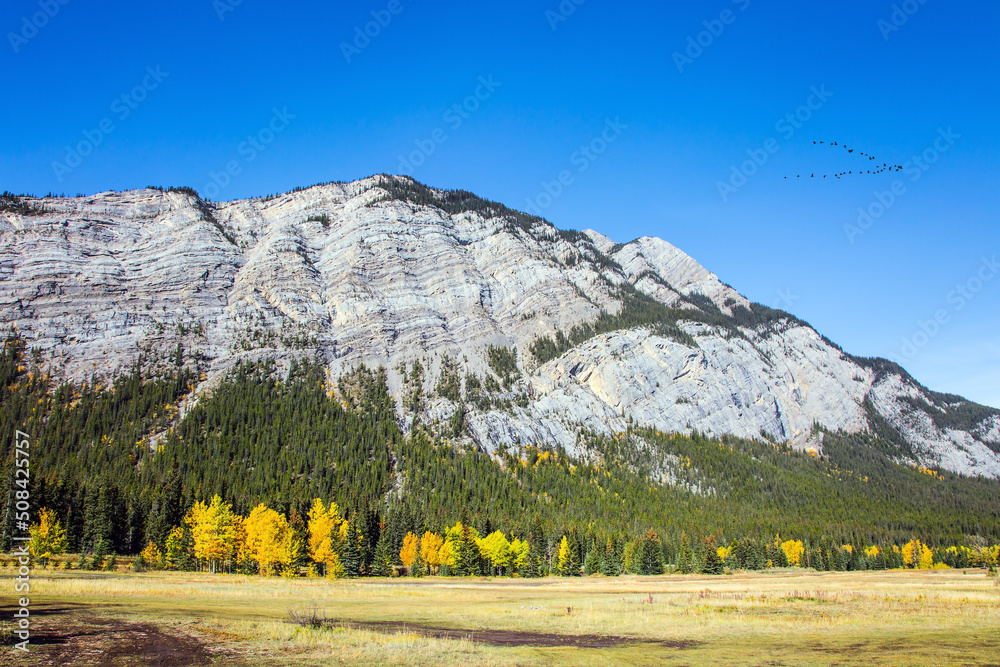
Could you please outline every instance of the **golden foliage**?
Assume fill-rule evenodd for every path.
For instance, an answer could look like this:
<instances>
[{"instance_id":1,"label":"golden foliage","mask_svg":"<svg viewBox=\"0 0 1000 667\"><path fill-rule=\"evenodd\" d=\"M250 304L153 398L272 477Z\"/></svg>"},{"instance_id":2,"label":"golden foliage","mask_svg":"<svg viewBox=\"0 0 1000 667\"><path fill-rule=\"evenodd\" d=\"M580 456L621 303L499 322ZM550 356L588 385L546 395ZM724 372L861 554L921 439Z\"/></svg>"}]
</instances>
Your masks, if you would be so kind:
<instances>
[{"instance_id":1,"label":"golden foliage","mask_svg":"<svg viewBox=\"0 0 1000 667\"><path fill-rule=\"evenodd\" d=\"M194 557L209 562L214 572L216 563L230 558L235 554L236 518L231 505L222 501L220 495L215 495L209 505L201 501L192 506L185 517L185 524L189 526L194 543Z\"/></svg>"},{"instance_id":2,"label":"golden foliage","mask_svg":"<svg viewBox=\"0 0 1000 667\"><path fill-rule=\"evenodd\" d=\"M287 518L263 504L260 504L252 510L245 523L247 536L245 550L245 556L258 564L261 574L268 576L273 573L275 566L281 564L287 565L291 562L294 551L295 532L290 529Z\"/></svg>"},{"instance_id":3,"label":"golden foliage","mask_svg":"<svg viewBox=\"0 0 1000 667\"><path fill-rule=\"evenodd\" d=\"M29 527L29 551L33 557L45 563L53 556L64 553L67 546L67 538L66 533L58 519L55 511L43 507L39 513L39 522Z\"/></svg>"},{"instance_id":4,"label":"golden foliage","mask_svg":"<svg viewBox=\"0 0 1000 667\"><path fill-rule=\"evenodd\" d=\"M315 562L324 564L328 575L331 565L335 562L340 563L339 553L343 540L340 535L342 526L347 526L340 515L337 504L331 501L329 507L325 507L321 499L316 498L308 513L308 555Z\"/></svg>"},{"instance_id":5,"label":"golden foliage","mask_svg":"<svg viewBox=\"0 0 1000 667\"><path fill-rule=\"evenodd\" d=\"M406 568L411 568L416 560L420 550L420 539L413 532L408 532L403 541L403 545L399 555L402 563Z\"/></svg>"},{"instance_id":6,"label":"golden foliage","mask_svg":"<svg viewBox=\"0 0 1000 667\"><path fill-rule=\"evenodd\" d=\"M785 554L788 562L790 566L799 565L805 550L803 542L800 540L789 540L782 543L781 547Z\"/></svg>"}]
</instances>

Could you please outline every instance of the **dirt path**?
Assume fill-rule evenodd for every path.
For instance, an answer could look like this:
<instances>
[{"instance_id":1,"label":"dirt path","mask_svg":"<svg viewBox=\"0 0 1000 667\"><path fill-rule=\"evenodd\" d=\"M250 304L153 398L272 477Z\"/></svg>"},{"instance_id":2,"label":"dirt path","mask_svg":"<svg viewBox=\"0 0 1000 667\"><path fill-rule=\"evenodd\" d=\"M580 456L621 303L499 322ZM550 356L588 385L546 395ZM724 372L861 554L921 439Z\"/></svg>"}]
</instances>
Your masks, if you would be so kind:
<instances>
[{"instance_id":1,"label":"dirt path","mask_svg":"<svg viewBox=\"0 0 1000 667\"><path fill-rule=\"evenodd\" d=\"M99 617L68 609L41 609L37 622L37 630L32 636L28 654L21 657L19 665L100 667L178 667L210 665L219 652L198 639L180 631L169 631L152 623L123 621L119 619Z\"/></svg>"},{"instance_id":2,"label":"dirt path","mask_svg":"<svg viewBox=\"0 0 1000 667\"><path fill-rule=\"evenodd\" d=\"M391 621L327 621L327 627L370 630L389 634L400 633L412 633L439 639L464 639L493 646L509 647L524 646L592 648L606 648L629 644L655 645L680 649L695 647L699 642L687 641L665 641L605 635L564 635L560 634L499 630L474 630L442 627Z\"/></svg>"}]
</instances>

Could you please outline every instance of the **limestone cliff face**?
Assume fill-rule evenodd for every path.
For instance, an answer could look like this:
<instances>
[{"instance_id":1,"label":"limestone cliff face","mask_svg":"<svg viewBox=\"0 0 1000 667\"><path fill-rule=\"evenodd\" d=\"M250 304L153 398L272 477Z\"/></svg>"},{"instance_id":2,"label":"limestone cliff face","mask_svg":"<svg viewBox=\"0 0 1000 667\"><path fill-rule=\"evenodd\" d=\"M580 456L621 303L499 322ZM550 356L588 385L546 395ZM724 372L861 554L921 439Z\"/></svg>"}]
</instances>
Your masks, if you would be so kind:
<instances>
[{"instance_id":1,"label":"limestone cliff face","mask_svg":"<svg viewBox=\"0 0 1000 667\"><path fill-rule=\"evenodd\" d=\"M1000 477L1000 412L928 391L890 363L847 356L795 317L757 307L677 248L650 236L620 246L596 232L567 232L467 194L432 191L404 177L377 176L351 183L322 185L270 198L209 204L188 193L145 190L72 198L22 199L0 211L0 325L7 331L14 325L57 375L78 380L113 373L143 357L148 364L170 357L180 343L187 362L205 372L204 392L239 358L319 356L335 376L361 363L386 367L402 413L414 386L404 384L398 369L419 361L426 370L419 418L443 423L459 406L434 392L445 359L453 361L460 375L485 382L482 392L463 381L466 434L486 449L535 441L576 449L580 429L605 432L625 429L626 419L663 430L773 438L803 448L823 448L814 423L831 430L864 431L882 419L908 443L913 461L963 473ZM515 348L520 375L504 384L488 360L489 346ZM538 339L560 331L572 338L540 364L529 348ZM675 327L669 330L629 316L635 303L660 307ZM590 324L596 330L570 335L574 328Z\"/></svg>"}]
</instances>

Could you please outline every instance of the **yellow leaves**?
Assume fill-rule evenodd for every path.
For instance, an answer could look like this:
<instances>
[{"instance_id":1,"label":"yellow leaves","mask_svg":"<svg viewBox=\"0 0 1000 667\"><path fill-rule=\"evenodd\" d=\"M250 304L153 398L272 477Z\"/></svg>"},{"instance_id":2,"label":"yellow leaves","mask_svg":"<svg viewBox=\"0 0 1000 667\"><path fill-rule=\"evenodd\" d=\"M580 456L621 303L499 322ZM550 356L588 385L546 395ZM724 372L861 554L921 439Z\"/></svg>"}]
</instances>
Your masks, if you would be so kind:
<instances>
[{"instance_id":1,"label":"yellow leaves","mask_svg":"<svg viewBox=\"0 0 1000 667\"><path fill-rule=\"evenodd\" d=\"M913 539L903 547L901 551L904 562L907 566L920 569L931 569L934 563L932 551L917 539Z\"/></svg>"},{"instance_id":2,"label":"yellow leaves","mask_svg":"<svg viewBox=\"0 0 1000 667\"><path fill-rule=\"evenodd\" d=\"M337 504L331 500L329 507L325 506L321 499L316 498L307 515L308 521L308 553L311 559L318 563L327 565L327 574L335 558L339 563L339 547L343 542L341 535L342 527L346 532L346 522L341 518Z\"/></svg>"},{"instance_id":3,"label":"yellow leaves","mask_svg":"<svg viewBox=\"0 0 1000 667\"><path fill-rule=\"evenodd\" d=\"M716 551L718 556L724 563L732 551L729 548L720 546Z\"/></svg>"},{"instance_id":4,"label":"yellow leaves","mask_svg":"<svg viewBox=\"0 0 1000 667\"><path fill-rule=\"evenodd\" d=\"M147 545L139 554L146 563L155 563L159 561L161 557L161 553L159 549L153 541L149 541Z\"/></svg>"},{"instance_id":5,"label":"yellow leaves","mask_svg":"<svg viewBox=\"0 0 1000 667\"><path fill-rule=\"evenodd\" d=\"M246 531L246 556L258 564L261 574L268 576L273 573L274 566L280 564L290 564L294 555L294 532L290 527L285 517L262 503L255 507L245 521Z\"/></svg>"},{"instance_id":6,"label":"yellow leaves","mask_svg":"<svg viewBox=\"0 0 1000 667\"><path fill-rule=\"evenodd\" d=\"M476 540L477 545L482 553L491 563L495 567L502 568L506 567L510 564L512 556L511 545L504 535L501 531L496 531L484 538Z\"/></svg>"},{"instance_id":7,"label":"yellow leaves","mask_svg":"<svg viewBox=\"0 0 1000 667\"><path fill-rule=\"evenodd\" d=\"M564 575L569 574L572 567L572 556L567 538L564 534L561 541L558 554L558 565L560 573Z\"/></svg>"},{"instance_id":8,"label":"yellow leaves","mask_svg":"<svg viewBox=\"0 0 1000 667\"><path fill-rule=\"evenodd\" d=\"M842 549L846 550L848 553L853 554L853 546L849 544L842 544Z\"/></svg>"},{"instance_id":9,"label":"yellow leaves","mask_svg":"<svg viewBox=\"0 0 1000 667\"><path fill-rule=\"evenodd\" d=\"M67 546L67 540L66 533L53 510L42 508L39 513L39 522L30 526L29 531L30 539L28 544L31 555L37 559L47 560L53 556L64 553Z\"/></svg>"},{"instance_id":10,"label":"yellow leaves","mask_svg":"<svg viewBox=\"0 0 1000 667\"><path fill-rule=\"evenodd\" d=\"M179 561L185 549L184 538L184 531L182 527L178 526L171 529L165 542L166 556L166 563L168 567L175 568L179 565Z\"/></svg>"},{"instance_id":11,"label":"yellow leaves","mask_svg":"<svg viewBox=\"0 0 1000 667\"><path fill-rule=\"evenodd\" d=\"M400 559L403 565L408 568L412 567L420 551L420 539L413 532L408 532L403 541L403 545L400 551Z\"/></svg>"},{"instance_id":12,"label":"yellow leaves","mask_svg":"<svg viewBox=\"0 0 1000 667\"><path fill-rule=\"evenodd\" d=\"M445 544L444 539L438 534L427 531L420 540L420 549L422 558L427 565L433 567L437 567L448 562L449 553L443 551Z\"/></svg>"},{"instance_id":13,"label":"yellow leaves","mask_svg":"<svg viewBox=\"0 0 1000 667\"><path fill-rule=\"evenodd\" d=\"M803 542L800 540L789 540L782 543L781 547L785 554L788 561L789 565L799 565L805 550Z\"/></svg>"},{"instance_id":14,"label":"yellow leaves","mask_svg":"<svg viewBox=\"0 0 1000 667\"><path fill-rule=\"evenodd\" d=\"M194 551L196 558L208 561L213 564L231 557L235 554L236 518L229 503L224 503L219 495L215 495L208 506L202 500L192 506L185 517L184 522L190 528L194 544Z\"/></svg>"},{"instance_id":15,"label":"yellow leaves","mask_svg":"<svg viewBox=\"0 0 1000 667\"><path fill-rule=\"evenodd\" d=\"M882 551L878 546L872 546L865 548L864 553L870 558L877 558Z\"/></svg>"}]
</instances>

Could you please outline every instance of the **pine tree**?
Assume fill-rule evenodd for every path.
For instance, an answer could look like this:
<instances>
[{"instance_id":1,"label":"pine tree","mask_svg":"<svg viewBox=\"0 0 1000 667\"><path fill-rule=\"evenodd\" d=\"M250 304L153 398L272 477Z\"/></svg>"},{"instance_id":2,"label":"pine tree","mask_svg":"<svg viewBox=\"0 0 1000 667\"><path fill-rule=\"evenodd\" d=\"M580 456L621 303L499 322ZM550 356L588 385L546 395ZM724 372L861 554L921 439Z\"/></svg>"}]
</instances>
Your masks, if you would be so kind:
<instances>
[{"instance_id":1,"label":"pine tree","mask_svg":"<svg viewBox=\"0 0 1000 667\"><path fill-rule=\"evenodd\" d=\"M362 568L360 542L362 538L360 532L352 521L348 526L346 533L346 537L342 555L342 563L345 576L353 578L360 576Z\"/></svg>"},{"instance_id":2,"label":"pine tree","mask_svg":"<svg viewBox=\"0 0 1000 667\"><path fill-rule=\"evenodd\" d=\"M391 577L394 573L392 553L391 539L388 533L384 533L378 543L375 550L371 570L372 576L381 577Z\"/></svg>"},{"instance_id":3,"label":"pine tree","mask_svg":"<svg viewBox=\"0 0 1000 667\"><path fill-rule=\"evenodd\" d=\"M597 548L590 548L584 561L584 573L589 576L594 574L601 573L604 568L604 564Z\"/></svg>"},{"instance_id":4,"label":"pine tree","mask_svg":"<svg viewBox=\"0 0 1000 667\"><path fill-rule=\"evenodd\" d=\"M572 547L569 539L564 535L561 540L558 555L558 568L560 576L580 576L580 565L577 554Z\"/></svg>"},{"instance_id":5,"label":"pine tree","mask_svg":"<svg viewBox=\"0 0 1000 667\"><path fill-rule=\"evenodd\" d=\"M657 536L651 529L643 539L639 548L638 560L639 560L638 568L640 574L647 575L661 575L664 571L664 565L661 545Z\"/></svg>"},{"instance_id":6,"label":"pine tree","mask_svg":"<svg viewBox=\"0 0 1000 667\"><path fill-rule=\"evenodd\" d=\"M601 573L607 576L617 576L621 574L621 565L618 551L617 540L612 537L608 537L606 541L603 557L601 559Z\"/></svg>"},{"instance_id":7,"label":"pine tree","mask_svg":"<svg viewBox=\"0 0 1000 667\"><path fill-rule=\"evenodd\" d=\"M718 555L714 540L710 539L705 541L704 556L704 564L702 572L706 574L721 575L724 571L724 564Z\"/></svg>"}]
</instances>

